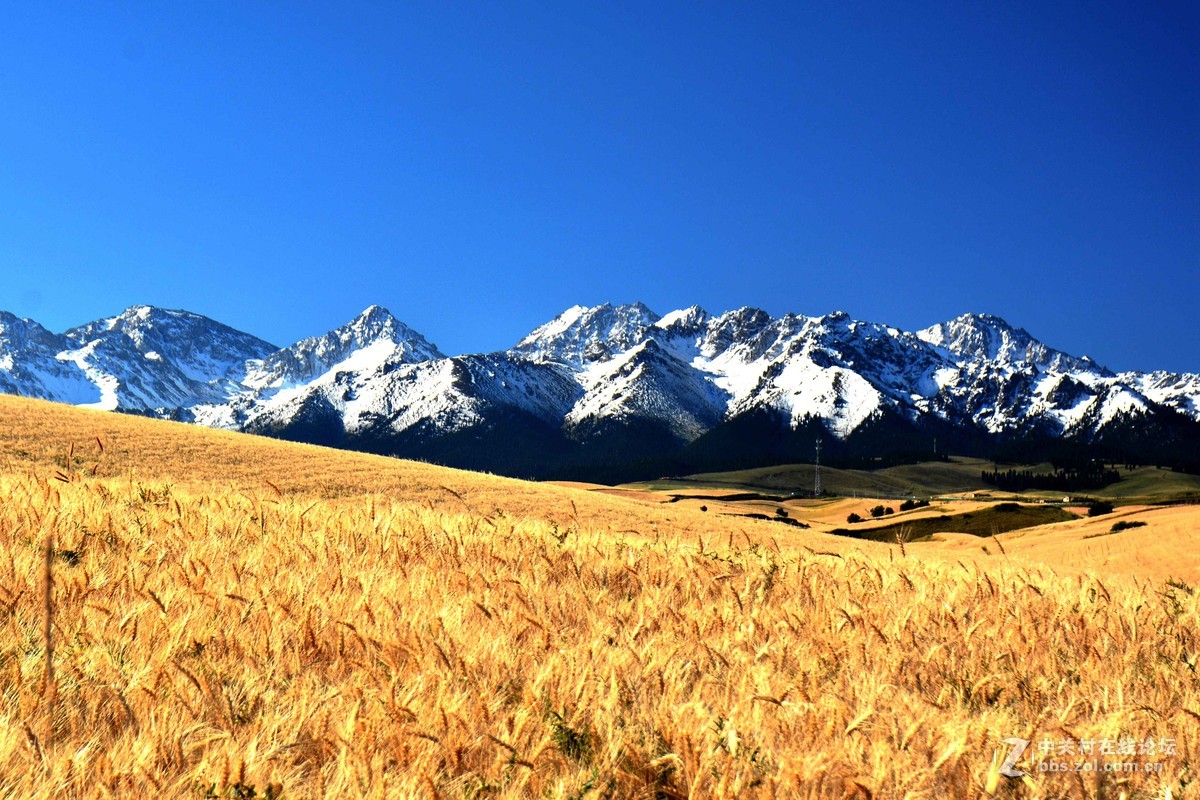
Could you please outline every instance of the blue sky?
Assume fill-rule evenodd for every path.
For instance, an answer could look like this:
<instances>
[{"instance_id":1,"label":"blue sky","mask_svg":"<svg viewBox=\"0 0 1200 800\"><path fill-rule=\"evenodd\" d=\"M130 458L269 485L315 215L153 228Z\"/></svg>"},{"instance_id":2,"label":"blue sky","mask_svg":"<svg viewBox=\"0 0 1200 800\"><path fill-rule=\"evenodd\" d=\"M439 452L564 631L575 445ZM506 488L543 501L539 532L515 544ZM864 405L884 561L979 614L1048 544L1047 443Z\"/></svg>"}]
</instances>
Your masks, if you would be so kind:
<instances>
[{"instance_id":1,"label":"blue sky","mask_svg":"<svg viewBox=\"0 0 1200 800\"><path fill-rule=\"evenodd\" d=\"M1200 293L1200 18L1194 4L1026 3L243 3L46 4L8 8L0 40L0 306L59 330L141 303L198 311L282 345L342 324L371 302L383 305L449 352L499 350L570 305L641 300L660 312L697 303L715 312L751 304L776 314L835 311L915 329L971 310L999 314L1053 345L1118 368L1200 370L1195 322Z\"/></svg>"}]
</instances>

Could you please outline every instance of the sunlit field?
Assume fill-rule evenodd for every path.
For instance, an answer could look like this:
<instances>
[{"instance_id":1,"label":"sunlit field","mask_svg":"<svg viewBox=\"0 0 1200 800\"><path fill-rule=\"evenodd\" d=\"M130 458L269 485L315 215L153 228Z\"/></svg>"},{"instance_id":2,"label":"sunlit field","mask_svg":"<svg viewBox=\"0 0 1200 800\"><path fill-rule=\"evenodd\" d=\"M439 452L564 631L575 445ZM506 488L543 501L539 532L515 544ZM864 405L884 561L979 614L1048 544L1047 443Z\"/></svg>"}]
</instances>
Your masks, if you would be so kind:
<instances>
[{"instance_id":1,"label":"sunlit field","mask_svg":"<svg viewBox=\"0 0 1200 800\"><path fill-rule=\"evenodd\" d=\"M916 544L863 541L700 510L692 503L662 504L9 398L0 398L0 797L575 798L789 797L803 798L1176 798L1200 795L1200 639L1194 583L1172 567L1169 539L1072 566L1071 542L1102 547L1080 520L983 539L954 537ZM1194 514L1169 508L1174 517L1127 533L1195 537ZM1012 738L1030 742L1014 765L1004 765ZM1140 554L1151 566L1121 569Z\"/></svg>"}]
</instances>

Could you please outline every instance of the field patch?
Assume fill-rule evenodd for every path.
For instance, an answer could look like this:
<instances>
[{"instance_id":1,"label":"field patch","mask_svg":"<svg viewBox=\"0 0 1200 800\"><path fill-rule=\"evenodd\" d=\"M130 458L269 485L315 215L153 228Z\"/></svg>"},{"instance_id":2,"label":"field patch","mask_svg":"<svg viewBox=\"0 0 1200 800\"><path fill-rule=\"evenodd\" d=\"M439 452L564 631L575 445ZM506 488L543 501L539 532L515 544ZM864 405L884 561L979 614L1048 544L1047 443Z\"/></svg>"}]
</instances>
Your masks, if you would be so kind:
<instances>
[{"instance_id":1,"label":"field patch","mask_svg":"<svg viewBox=\"0 0 1200 800\"><path fill-rule=\"evenodd\" d=\"M852 527L834 529L831 533L835 535L884 541L912 541L928 538L938 533L954 532L978 536L992 536L1010 531L1078 519L1076 515L1057 507L1008 503L997 503L972 512L917 516L889 524L858 528Z\"/></svg>"}]
</instances>

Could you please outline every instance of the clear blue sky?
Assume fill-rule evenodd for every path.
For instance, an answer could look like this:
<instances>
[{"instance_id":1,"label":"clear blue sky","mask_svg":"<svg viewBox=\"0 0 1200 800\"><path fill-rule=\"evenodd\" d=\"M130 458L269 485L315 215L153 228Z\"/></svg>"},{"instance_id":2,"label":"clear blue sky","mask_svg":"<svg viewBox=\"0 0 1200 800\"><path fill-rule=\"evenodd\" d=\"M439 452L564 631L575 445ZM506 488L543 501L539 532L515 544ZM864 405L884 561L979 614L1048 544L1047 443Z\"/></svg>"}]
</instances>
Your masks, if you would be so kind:
<instances>
[{"instance_id":1,"label":"clear blue sky","mask_svg":"<svg viewBox=\"0 0 1200 800\"><path fill-rule=\"evenodd\" d=\"M1123 368L1200 370L1200 13L1194 3L739 3L45 3L9 6L0 36L0 306L58 330L141 303L198 311L282 345L339 325L373 302L384 305L450 353L502 349L570 305L642 300L661 313L697 302L715 312L745 305L811 314L838 311L914 329L969 311L996 313L1058 347Z\"/></svg>"}]
</instances>

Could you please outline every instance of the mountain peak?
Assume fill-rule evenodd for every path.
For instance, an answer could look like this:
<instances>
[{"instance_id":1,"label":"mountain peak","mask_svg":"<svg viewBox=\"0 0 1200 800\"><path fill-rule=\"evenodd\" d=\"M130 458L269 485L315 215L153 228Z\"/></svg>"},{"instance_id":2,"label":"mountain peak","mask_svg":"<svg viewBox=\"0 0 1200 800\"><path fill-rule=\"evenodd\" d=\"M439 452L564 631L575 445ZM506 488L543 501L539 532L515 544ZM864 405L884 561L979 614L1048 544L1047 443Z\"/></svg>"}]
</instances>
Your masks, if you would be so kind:
<instances>
[{"instance_id":1,"label":"mountain peak","mask_svg":"<svg viewBox=\"0 0 1200 800\"><path fill-rule=\"evenodd\" d=\"M0 352L7 347L17 347L24 346L28 343L36 343L43 347L54 348L60 344L57 337L37 322L31 319L18 317L8 311L0 311Z\"/></svg>"},{"instance_id":2,"label":"mountain peak","mask_svg":"<svg viewBox=\"0 0 1200 800\"><path fill-rule=\"evenodd\" d=\"M381 321L379 322L396 321L394 315L387 309L373 303L363 310L358 316L355 321L370 322Z\"/></svg>"},{"instance_id":3,"label":"mountain peak","mask_svg":"<svg viewBox=\"0 0 1200 800\"><path fill-rule=\"evenodd\" d=\"M724 313L711 322L711 326L715 334L722 335L732 335L736 338L741 338L758 333L772 322L771 316L761 309L748 306Z\"/></svg>"},{"instance_id":4,"label":"mountain peak","mask_svg":"<svg viewBox=\"0 0 1200 800\"><path fill-rule=\"evenodd\" d=\"M153 316L159 309L155 306L143 304L137 304L126 307L117 318L136 319L138 318L143 319Z\"/></svg>"},{"instance_id":5,"label":"mountain peak","mask_svg":"<svg viewBox=\"0 0 1200 800\"><path fill-rule=\"evenodd\" d=\"M943 322L917 332L918 337L929 344L942 347L961 357L995 360L1005 353L1019 348L1023 350L1034 340L1027 332L1013 328L1008 322L997 316L984 313L964 313L947 322Z\"/></svg>"},{"instance_id":6,"label":"mountain peak","mask_svg":"<svg viewBox=\"0 0 1200 800\"><path fill-rule=\"evenodd\" d=\"M271 355L248 370L245 383L257 391L275 390L312 381L334 370L358 370L375 369L389 363L412 364L446 358L435 345L380 306L372 304L351 321L323 335L304 339Z\"/></svg>"},{"instance_id":7,"label":"mountain peak","mask_svg":"<svg viewBox=\"0 0 1200 800\"><path fill-rule=\"evenodd\" d=\"M41 382L44 388L39 396L64 397L78 403L106 409L134 409L181 408L200 402L222 401L227 397L226 387L242 373L246 362L274 352L274 345L192 312L160 309L149 305L133 305L115 316L97 320L55 336L33 323L24 326L22 344L12 358L13 363L22 362L31 383ZM4 338L13 343L18 337L10 334Z\"/></svg>"},{"instance_id":8,"label":"mountain peak","mask_svg":"<svg viewBox=\"0 0 1200 800\"><path fill-rule=\"evenodd\" d=\"M219 349L228 349L224 346L235 341L234 349L239 352L246 350L267 353L276 347L249 334L243 333L203 315L184 310L165 309L149 305L132 305L116 316L95 321L69 330L63 336L81 346L90 341L126 337L139 349L151 348L157 351L190 352L215 346Z\"/></svg>"},{"instance_id":9,"label":"mountain peak","mask_svg":"<svg viewBox=\"0 0 1200 800\"><path fill-rule=\"evenodd\" d=\"M1035 338L1023 328L1015 327L999 316L985 313L965 313L949 321L938 324L917 332L917 337L928 344L944 348L959 358L1004 363L1027 363L1042 368L1052 368L1058 370L1096 370L1105 375L1111 374L1089 358L1078 358L1049 347Z\"/></svg>"},{"instance_id":10,"label":"mountain peak","mask_svg":"<svg viewBox=\"0 0 1200 800\"><path fill-rule=\"evenodd\" d=\"M150 305L139 304L129 306L117 315L99 320L69 330L63 335L81 343L99 338L107 338L114 334L127 336L139 347L150 341L161 344L158 340L173 340L176 348L187 348L190 341L193 345L201 340L213 337L225 338L232 337L242 339L254 348L269 352L274 346L248 334L243 333L203 315L186 310L168 309Z\"/></svg>"},{"instance_id":11,"label":"mountain peak","mask_svg":"<svg viewBox=\"0 0 1200 800\"><path fill-rule=\"evenodd\" d=\"M0 310L0 325L19 325L23 327L35 326L41 328L42 326L32 319L19 317L8 311Z\"/></svg>"},{"instance_id":12,"label":"mountain peak","mask_svg":"<svg viewBox=\"0 0 1200 800\"><path fill-rule=\"evenodd\" d=\"M976 324L982 324L1007 328L1013 327L1006 320L997 315L985 312L964 312L949 321L953 323Z\"/></svg>"},{"instance_id":13,"label":"mountain peak","mask_svg":"<svg viewBox=\"0 0 1200 800\"><path fill-rule=\"evenodd\" d=\"M351 321L330 333L347 336L361 346L380 339L396 342L420 336L385 308L378 305L370 305Z\"/></svg>"},{"instance_id":14,"label":"mountain peak","mask_svg":"<svg viewBox=\"0 0 1200 800\"><path fill-rule=\"evenodd\" d=\"M697 305L693 305L687 308L673 311L665 315L656 322L654 326L666 331L691 334L699 331L707 324L711 316L706 310Z\"/></svg>"},{"instance_id":15,"label":"mountain peak","mask_svg":"<svg viewBox=\"0 0 1200 800\"><path fill-rule=\"evenodd\" d=\"M642 303L635 303L615 306L609 302L593 307L573 306L538 328L517 343L513 350L543 360L577 364L608 360L614 352L621 352L641 342L650 328L659 320L659 316Z\"/></svg>"},{"instance_id":16,"label":"mountain peak","mask_svg":"<svg viewBox=\"0 0 1200 800\"><path fill-rule=\"evenodd\" d=\"M353 320L322 336L306 339L288 349L301 348L312 345L331 354L338 351L360 349L382 341L397 345L407 356L406 361L430 360L445 357L442 353L419 333L398 319L387 309L378 305L370 305Z\"/></svg>"},{"instance_id":17,"label":"mountain peak","mask_svg":"<svg viewBox=\"0 0 1200 800\"><path fill-rule=\"evenodd\" d=\"M166 320L180 320L203 321L218 325L215 321L196 313L178 309L168 309L151 305L140 304L129 306L118 315L109 320L115 326L119 323L137 323L156 322Z\"/></svg>"}]
</instances>

